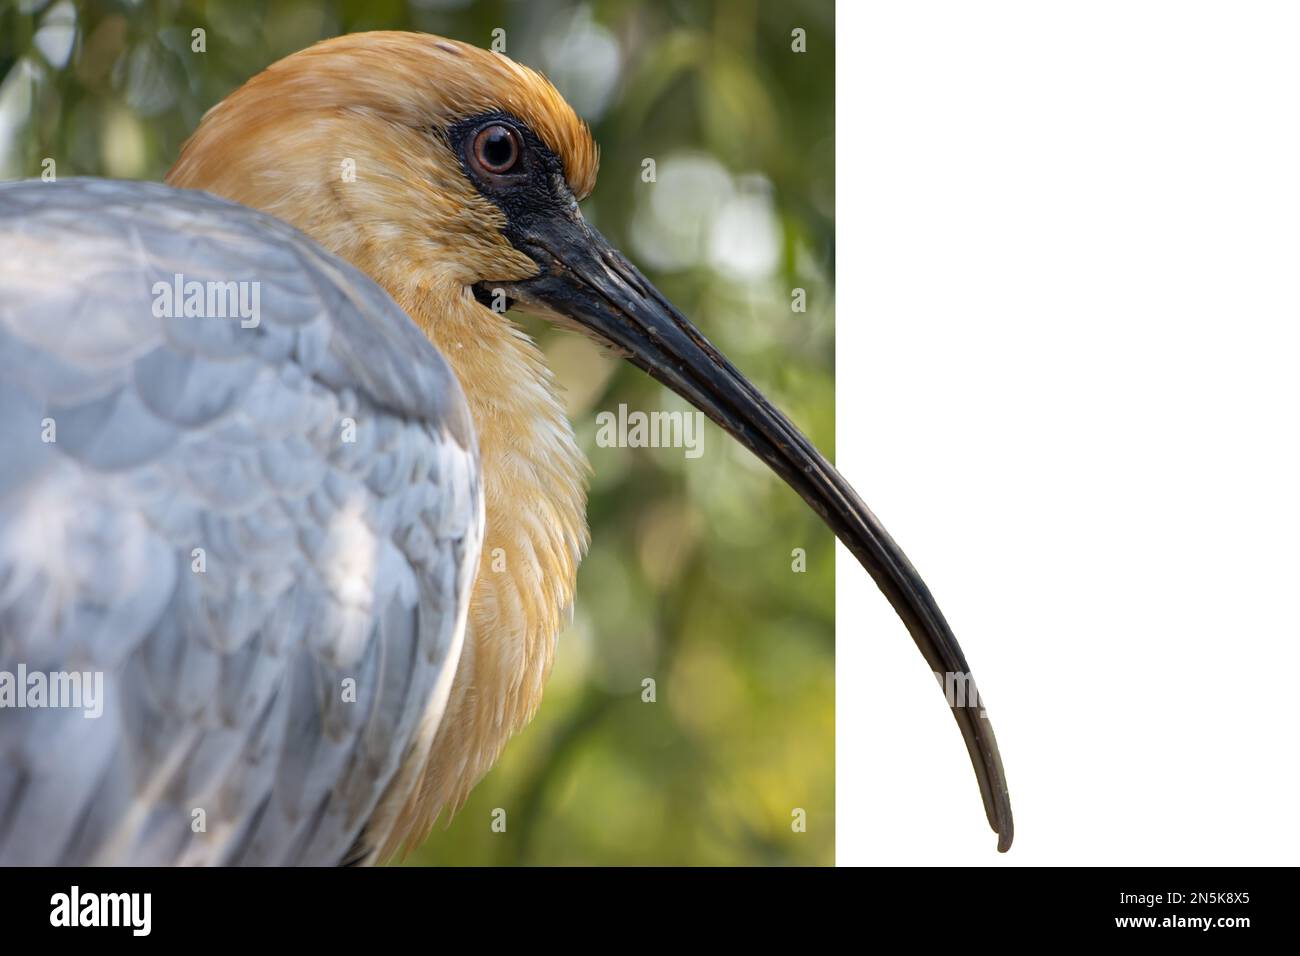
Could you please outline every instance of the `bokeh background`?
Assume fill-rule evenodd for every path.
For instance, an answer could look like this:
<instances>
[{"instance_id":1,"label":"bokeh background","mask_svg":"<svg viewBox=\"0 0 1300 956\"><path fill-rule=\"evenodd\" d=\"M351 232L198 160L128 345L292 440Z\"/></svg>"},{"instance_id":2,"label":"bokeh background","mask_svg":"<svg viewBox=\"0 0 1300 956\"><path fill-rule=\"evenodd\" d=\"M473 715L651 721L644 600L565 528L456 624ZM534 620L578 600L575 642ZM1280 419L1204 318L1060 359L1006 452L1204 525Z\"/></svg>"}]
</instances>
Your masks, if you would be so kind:
<instances>
[{"instance_id":1,"label":"bokeh background","mask_svg":"<svg viewBox=\"0 0 1300 956\"><path fill-rule=\"evenodd\" d=\"M40 176L43 159L54 158L58 174L160 180L203 112L263 67L324 37L377 28L434 32L484 46L503 28L507 55L545 72L592 127L602 151L600 182L583 211L830 456L833 452L834 16L832 0L528 0L352 0L337 2L217 0L0 0L0 179ZM633 368L605 357L584 339L517 317L539 339L566 390L568 409L594 470L589 511L594 543L580 573L574 620L560 638L555 668L539 713L447 828L444 819L407 864L831 864L834 844L834 539L795 494L709 422L700 458L687 459L681 449L603 449L595 441L599 411L685 409L684 403ZM191 52L193 29L205 30L206 53ZM506 809L506 832L490 828L495 808ZM794 29L806 31L806 53L791 50ZM643 702L643 679L654 678L656 702ZM806 312L791 308L794 289L805 290ZM806 812L806 832L791 828L796 807ZM794 549L806 552L806 571L794 572ZM642 181L646 158L655 160L655 182Z\"/></svg>"}]
</instances>

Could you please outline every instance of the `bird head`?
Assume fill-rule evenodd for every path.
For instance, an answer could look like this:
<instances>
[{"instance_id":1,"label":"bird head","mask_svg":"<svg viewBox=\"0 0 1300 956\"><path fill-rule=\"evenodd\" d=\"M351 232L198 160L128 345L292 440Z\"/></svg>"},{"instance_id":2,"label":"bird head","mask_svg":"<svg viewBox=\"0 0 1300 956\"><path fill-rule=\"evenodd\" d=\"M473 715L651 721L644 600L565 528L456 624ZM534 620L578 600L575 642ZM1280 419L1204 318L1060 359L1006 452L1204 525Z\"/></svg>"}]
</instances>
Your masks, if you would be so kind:
<instances>
[{"instance_id":1,"label":"bird head","mask_svg":"<svg viewBox=\"0 0 1300 956\"><path fill-rule=\"evenodd\" d=\"M969 674L964 656L927 586L897 545L839 472L651 283L583 217L578 204L594 187L599 154L587 127L543 76L498 54L434 36L404 33L366 33L327 40L269 67L207 113L167 180L174 185L203 188L282 217L376 278L403 305L432 291L469 305L482 322L505 323L504 306L513 303L581 331L622 355L693 404L769 466L807 502L865 567L894 607L935 674ZM1011 813L993 732L978 703L954 707L979 781L987 815L1005 850L1011 839Z\"/></svg>"},{"instance_id":2,"label":"bird head","mask_svg":"<svg viewBox=\"0 0 1300 956\"><path fill-rule=\"evenodd\" d=\"M536 271L535 261L507 238L510 209L553 202L574 207L594 186L599 155L588 129L545 77L503 56L441 37L401 32L371 32L326 40L273 64L209 110L166 179L171 185L204 189L280 216L383 282L400 300L408 287L466 292L479 280L524 278Z\"/></svg>"}]
</instances>

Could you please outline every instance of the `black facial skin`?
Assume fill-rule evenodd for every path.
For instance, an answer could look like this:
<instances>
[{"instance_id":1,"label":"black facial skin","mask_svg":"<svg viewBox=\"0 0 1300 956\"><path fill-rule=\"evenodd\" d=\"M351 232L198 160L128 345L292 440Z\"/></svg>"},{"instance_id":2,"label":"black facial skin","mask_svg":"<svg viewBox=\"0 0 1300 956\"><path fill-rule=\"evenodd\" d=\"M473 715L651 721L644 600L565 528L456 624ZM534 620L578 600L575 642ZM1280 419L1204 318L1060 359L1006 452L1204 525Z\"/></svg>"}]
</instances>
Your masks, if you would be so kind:
<instances>
[{"instance_id":1,"label":"black facial skin","mask_svg":"<svg viewBox=\"0 0 1300 956\"><path fill-rule=\"evenodd\" d=\"M493 112L465 119L449 127L445 134L447 143L458 158L466 175L482 193L502 210L507 219L506 236L516 248L522 249L526 236L534 232L538 224L557 219L571 219L579 214L577 203L566 181L562 162L526 125L505 112ZM484 175L472 161L470 155L476 135L482 130L495 124L507 126L515 130L521 144L521 154L517 170L505 175ZM472 287L475 298L483 305L494 308L498 284L483 282ZM504 304L508 311L515 303L515 299L507 297Z\"/></svg>"},{"instance_id":2,"label":"black facial skin","mask_svg":"<svg viewBox=\"0 0 1300 956\"><path fill-rule=\"evenodd\" d=\"M530 129L509 114L498 111L463 120L448 128L446 134L448 143L459 159L466 174L479 190L505 213L507 224L506 234L513 244L516 235L521 236L538 223L560 217L568 218L577 213L577 203L566 181L562 162ZM475 135L481 130L495 124L507 126L515 130L523 147L517 170L502 176L483 175L468 157Z\"/></svg>"},{"instance_id":3,"label":"black facial skin","mask_svg":"<svg viewBox=\"0 0 1300 956\"><path fill-rule=\"evenodd\" d=\"M562 162L522 122L505 113L490 113L463 120L446 131L447 142L456 153L470 181L506 215L505 237L538 264L538 275L521 281L484 281L474 286L477 299L490 307L496 289L527 307L563 316L692 403L768 465L804 499L857 558L889 600L935 675L962 682L969 694L952 708L972 761L990 826L999 834L998 850L1005 851L1012 845L1013 824L1007 786L996 739L974 688L963 652L927 586L896 543L850 485L796 428L629 262L583 219L563 174ZM517 170L505 176L489 175L478 169L469 154L476 133L494 123L508 125L518 133L523 150Z\"/></svg>"}]
</instances>

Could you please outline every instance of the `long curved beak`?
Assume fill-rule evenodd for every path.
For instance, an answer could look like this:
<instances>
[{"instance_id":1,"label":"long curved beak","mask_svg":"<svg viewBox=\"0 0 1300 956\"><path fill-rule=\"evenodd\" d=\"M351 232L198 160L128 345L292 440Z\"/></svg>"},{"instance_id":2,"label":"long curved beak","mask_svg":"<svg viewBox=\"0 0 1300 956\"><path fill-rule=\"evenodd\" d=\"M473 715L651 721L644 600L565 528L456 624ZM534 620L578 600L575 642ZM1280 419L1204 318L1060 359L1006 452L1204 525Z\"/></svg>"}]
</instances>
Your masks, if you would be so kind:
<instances>
[{"instance_id":1,"label":"long curved beak","mask_svg":"<svg viewBox=\"0 0 1300 956\"><path fill-rule=\"evenodd\" d=\"M932 671L949 692L949 701L970 755L990 825L999 836L998 850L1007 851L1013 840L1013 821L1004 771L994 733L975 688L965 656L930 591L909 560L849 484L798 429L761 394L652 284L573 209L569 214L512 228L507 234L516 247L532 257L541 270L535 278L507 283L482 283L475 291L484 300L499 289L526 307L575 324L675 391L747 447L801 495L866 569L901 618Z\"/></svg>"}]
</instances>

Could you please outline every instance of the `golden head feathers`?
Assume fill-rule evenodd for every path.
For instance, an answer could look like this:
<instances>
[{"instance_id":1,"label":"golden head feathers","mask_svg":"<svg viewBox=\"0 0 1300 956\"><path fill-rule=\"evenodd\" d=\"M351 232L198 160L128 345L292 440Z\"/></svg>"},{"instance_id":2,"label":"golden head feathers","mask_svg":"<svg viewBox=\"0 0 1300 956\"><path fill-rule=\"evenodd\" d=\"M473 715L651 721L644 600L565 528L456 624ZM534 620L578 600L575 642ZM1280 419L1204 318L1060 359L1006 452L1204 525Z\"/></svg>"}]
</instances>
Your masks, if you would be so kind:
<instances>
[{"instance_id":1,"label":"golden head feathers","mask_svg":"<svg viewBox=\"0 0 1300 956\"><path fill-rule=\"evenodd\" d=\"M248 132L272 130L288 114L347 112L370 113L411 129L443 128L461 118L494 110L506 111L524 122L561 159L570 188L580 201L595 188L599 154L589 129L543 74L502 56L462 42L431 35L392 31L378 31L330 38L274 63L208 112L195 135L187 142L170 179L201 178L192 165L219 161L223 150L205 156L209 133L214 133L232 113L239 112Z\"/></svg>"}]
</instances>

